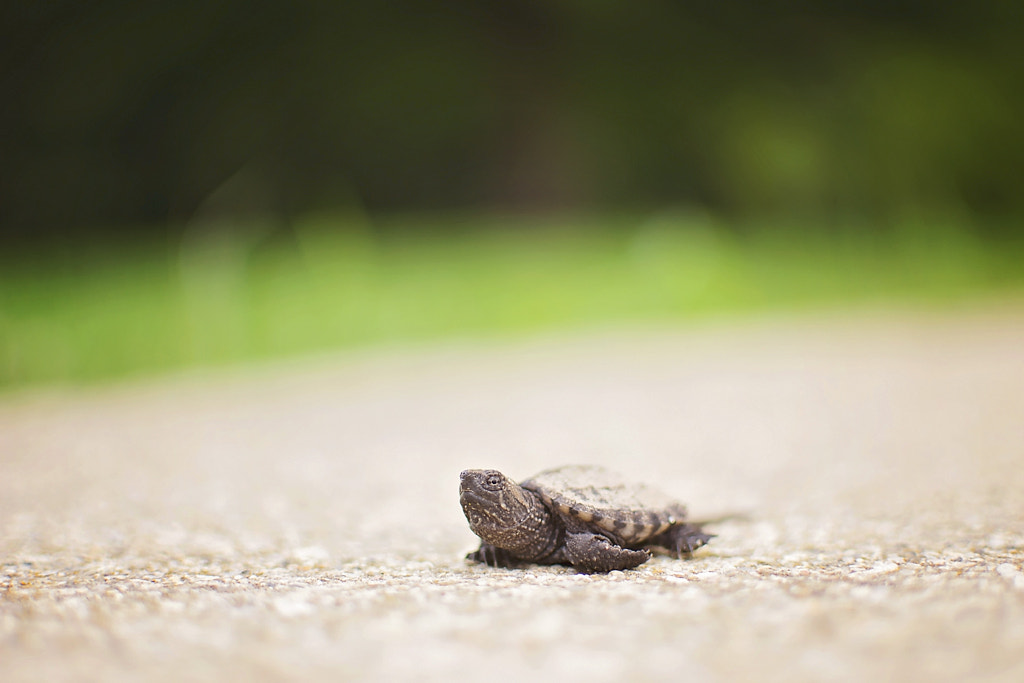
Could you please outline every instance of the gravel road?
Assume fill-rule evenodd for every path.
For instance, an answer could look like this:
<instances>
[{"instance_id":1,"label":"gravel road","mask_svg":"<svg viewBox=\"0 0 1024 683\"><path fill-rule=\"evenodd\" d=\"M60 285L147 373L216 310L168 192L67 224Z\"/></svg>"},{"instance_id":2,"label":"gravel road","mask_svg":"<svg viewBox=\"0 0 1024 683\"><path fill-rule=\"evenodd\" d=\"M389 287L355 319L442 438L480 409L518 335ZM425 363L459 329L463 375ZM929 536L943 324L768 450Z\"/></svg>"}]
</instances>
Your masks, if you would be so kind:
<instances>
[{"instance_id":1,"label":"gravel road","mask_svg":"<svg viewBox=\"0 0 1024 683\"><path fill-rule=\"evenodd\" d=\"M81 390L23 392L0 397L0 679L7 681L447 680L656 681L1024 680L1024 308L938 314L883 313L717 323L691 329L640 329L507 342L377 351ZM657 484L685 501L699 518L740 511L748 517L715 525L716 539L687 562L660 556L634 571L588 576L560 567L502 570L470 565L461 558L476 545L457 504L458 472L468 467L496 467L517 478L572 461L601 464Z\"/></svg>"}]
</instances>

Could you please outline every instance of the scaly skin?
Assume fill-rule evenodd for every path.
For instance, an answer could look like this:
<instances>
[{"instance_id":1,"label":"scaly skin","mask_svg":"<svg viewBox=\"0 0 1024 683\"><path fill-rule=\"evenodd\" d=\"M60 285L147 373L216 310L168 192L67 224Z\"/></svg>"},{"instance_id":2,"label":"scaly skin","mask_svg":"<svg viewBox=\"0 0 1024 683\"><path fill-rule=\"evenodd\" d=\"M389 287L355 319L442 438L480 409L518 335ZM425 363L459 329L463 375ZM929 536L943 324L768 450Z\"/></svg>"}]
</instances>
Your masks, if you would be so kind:
<instances>
[{"instance_id":1,"label":"scaly skin","mask_svg":"<svg viewBox=\"0 0 1024 683\"><path fill-rule=\"evenodd\" d=\"M561 543L560 526L554 521L550 512L537 494L522 488L495 470L469 470L461 473L460 502L472 529L484 541L480 549L470 557L487 564L502 565L517 561L542 562L554 553ZM501 554L487 546L506 552ZM487 560L492 558L497 558L493 563Z\"/></svg>"}]
</instances>

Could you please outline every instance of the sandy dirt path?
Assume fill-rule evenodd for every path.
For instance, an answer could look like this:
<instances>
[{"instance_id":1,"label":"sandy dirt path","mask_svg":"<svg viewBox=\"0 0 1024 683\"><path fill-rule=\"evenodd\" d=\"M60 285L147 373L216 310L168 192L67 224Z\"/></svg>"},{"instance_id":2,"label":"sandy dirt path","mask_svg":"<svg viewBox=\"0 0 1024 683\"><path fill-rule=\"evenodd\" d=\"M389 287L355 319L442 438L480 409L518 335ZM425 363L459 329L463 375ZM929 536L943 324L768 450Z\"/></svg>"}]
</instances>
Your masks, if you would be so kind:
<instances>
[{"instance_id":1,"label":"sandy dirt path","mask_svg":"<svg viewBox=\"0 0 1024 683\"><path fill-rule=\"evenodd\" d=\"M1024 309L938 315L885 314L717 324L690 330L645 330L505 343L357 354L242 371L180 377L95 390L7 395L0 399L0 679L5 681L154 680L477 680L493 678L571 681L1024 680ZM659 556L635 571L588 577L560 567L500 571L467 564L461 557L476 545L457 504L457 473L466 467L496 467L518 478L571 461L599 463L660 484L702 517L743 510L750 518L716 525L717 538L688 562Z\"/></svg>"}]
</instances>

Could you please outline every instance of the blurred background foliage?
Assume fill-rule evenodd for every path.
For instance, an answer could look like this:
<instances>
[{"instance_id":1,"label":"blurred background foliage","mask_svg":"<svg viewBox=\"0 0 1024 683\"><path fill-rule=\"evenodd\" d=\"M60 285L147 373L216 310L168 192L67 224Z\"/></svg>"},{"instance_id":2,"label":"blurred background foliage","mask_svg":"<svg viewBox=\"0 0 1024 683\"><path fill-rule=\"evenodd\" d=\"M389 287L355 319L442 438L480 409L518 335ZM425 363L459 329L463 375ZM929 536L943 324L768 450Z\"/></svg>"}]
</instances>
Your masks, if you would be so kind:
<instances>
[{"instance_id":1,"label":"blurred background foliage","mask_svg":"<svg viewBox=\"0 0 1024 683\"><path fill-rule=\"evenodd\" d=\"M930 297L1020 286L1024 206L1024 4L1003 0L948 4L913 0L618 2L606 0L330 2L53 0L0 7L0 232L0 384L83 379L386 340L649 317L679 317L706 311L905 295Z\"/></svg>"}]
</instances>

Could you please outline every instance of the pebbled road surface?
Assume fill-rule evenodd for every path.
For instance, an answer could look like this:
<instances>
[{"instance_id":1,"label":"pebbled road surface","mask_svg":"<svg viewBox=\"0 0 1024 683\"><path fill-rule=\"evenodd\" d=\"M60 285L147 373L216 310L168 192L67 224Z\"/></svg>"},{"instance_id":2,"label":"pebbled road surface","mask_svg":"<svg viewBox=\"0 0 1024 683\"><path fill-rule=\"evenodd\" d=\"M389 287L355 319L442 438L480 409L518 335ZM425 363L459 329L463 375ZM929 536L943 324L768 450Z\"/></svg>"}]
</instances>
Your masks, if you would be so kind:
<instances>
[{"instance_id":1,"label":"pebbled road surface","mask_svg":"<svg viewBox=\"0 0 1024 683\"><path fill-rule=\"evenodd\" d=\"M96 390L0 396L0 679L7 681L449 680L676 681L1024 680L1024 309L1016 308L937 315L896 313L722 323L695 329L649 329L515 342L353 354L272 367L186 376ZM635 571L588 577L560 567L512 571L470 566L460 558L475 545L456 501L459 470L495 466L518 478L570 461L599 463L656 483L686 501L699 518L740 511L749 517L713 527L720 536L688 562L659 556Z\"/></svg>"}]
</instances>

